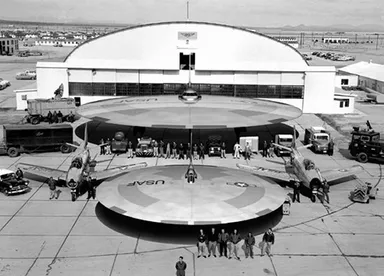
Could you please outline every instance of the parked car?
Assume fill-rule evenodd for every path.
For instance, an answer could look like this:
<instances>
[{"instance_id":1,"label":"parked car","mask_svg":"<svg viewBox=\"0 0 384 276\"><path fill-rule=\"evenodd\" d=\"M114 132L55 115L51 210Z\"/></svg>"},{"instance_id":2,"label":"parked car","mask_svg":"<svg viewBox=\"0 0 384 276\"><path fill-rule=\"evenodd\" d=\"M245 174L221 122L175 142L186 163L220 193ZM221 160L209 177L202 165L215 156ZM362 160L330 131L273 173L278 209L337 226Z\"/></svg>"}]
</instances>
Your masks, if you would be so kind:
<instances>
[{"instance_id":1,"label":"parked car","mask_svg":"<svg viewBox=\"0 0 384 276\"><path fill-rule=\"evenodd\" d=\"M2 79L1 77L0 79L0 90L2 90L8 87L8 86L12 86L11 85L10 81Z\"/></svg>"},{"instance_id":2,"label":"parked car","mask_svg":"<svg viewBox=\"0 0 384 276\"><path fill-rule=\"evenodd\" d=\"M0 191L6 195L6 196L23 193L28 192L32 189L28 186L30 181L22 179L17 179L15 174L13 171L6 169L0 169Z\"/></svg>"},{"instance_id":3,"label":"parked car","mask_svg":"<svg viewBox=\"0 0 384 276\"><path fill-rule=\"evenodd\" d=\"M31 56L42 56L42 52L36 51L30 51L29 54Z\"/></svg>"},{"instance_id":4,"label":"parked car","mask_svg":"<svg viewBox=\"0 0 384 276\"><path fill-rule=\"evenodd\" d=\"M36 76L36 71L34 70L25 70L27 71L17 73L16 75L16 79L19 80L35 80L37 75Z\"/></svg>"}]
</instances>

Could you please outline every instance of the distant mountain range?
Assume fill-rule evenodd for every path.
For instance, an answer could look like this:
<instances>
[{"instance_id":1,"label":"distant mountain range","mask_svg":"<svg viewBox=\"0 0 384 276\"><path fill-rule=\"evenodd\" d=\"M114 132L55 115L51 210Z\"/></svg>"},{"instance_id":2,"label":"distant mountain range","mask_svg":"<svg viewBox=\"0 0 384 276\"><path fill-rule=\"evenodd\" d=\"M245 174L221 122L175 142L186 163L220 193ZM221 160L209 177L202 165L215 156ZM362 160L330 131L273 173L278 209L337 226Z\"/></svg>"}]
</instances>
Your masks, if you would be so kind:
<instances>
[{"instance_id":1,"label":"distant mountain range","mask_svg":"<svg viewBox=\"0 0 384 276\"><path fill-rule=\"evenodd\" d=\"M286 31L305 31L322 32L326 31L333 32L331 31L338 32L384 32L384 25L372 24L365 24L356 26L347 24L338 24L326 26L312 25L305 25L301 24L296 26L286 25L282 27L246 27L252 29L272 29ZM75 22L69 23L35 22L29 21L7 20L0 20L0 24L15 25L59 25L82 26L100 26L121 27L125 27L135 25L139 24L128 24L106 23L93 23Z\"/></svg>"},{"instance_id":2,"label":"distant mountain range","mask_svg":"<svg viewBox=\"0 0 384 276\"><path fill-rule=\"evenodd\" d=\"M280 28L275 28L287 31L336 31L353 32L351 31L358 32L373 32L377 31L380 32L384 32L384 25L370 24L357 25L357 26L346 24L338 24L326 26L318 26L316 25L312 26L308 26L301 24L302 25L294 26L286 25Z\"/></svg>"}]
</instances>

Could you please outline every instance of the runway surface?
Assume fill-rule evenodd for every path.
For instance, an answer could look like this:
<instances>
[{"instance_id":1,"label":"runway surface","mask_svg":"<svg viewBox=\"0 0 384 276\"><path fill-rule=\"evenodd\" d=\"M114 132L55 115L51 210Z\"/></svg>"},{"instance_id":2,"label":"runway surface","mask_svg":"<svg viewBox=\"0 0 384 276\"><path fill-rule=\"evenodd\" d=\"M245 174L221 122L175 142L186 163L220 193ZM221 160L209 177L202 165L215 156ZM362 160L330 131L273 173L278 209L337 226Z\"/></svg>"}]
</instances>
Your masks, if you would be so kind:
<instances>
[{"instance_id":1,"label":"runway surface","mask_svg":"<svg viewBox=\"0 0 384 276\"><path fill-rule=\"evenodd\" d=\"M187 183L185 176L188 166L184 165L170 165L151 167L137 170L116 178L105 181L98 189L98 199L106 207L122 215L146 221L170 224L195 225L210 225L231 223L253 219L267 214L277 209L283 204L287 194L279 185L269 182L247 172L229 168L214 166L205 166L199 165L194 167L197 174L196 183Z\"/></svg>"}]
</instances>

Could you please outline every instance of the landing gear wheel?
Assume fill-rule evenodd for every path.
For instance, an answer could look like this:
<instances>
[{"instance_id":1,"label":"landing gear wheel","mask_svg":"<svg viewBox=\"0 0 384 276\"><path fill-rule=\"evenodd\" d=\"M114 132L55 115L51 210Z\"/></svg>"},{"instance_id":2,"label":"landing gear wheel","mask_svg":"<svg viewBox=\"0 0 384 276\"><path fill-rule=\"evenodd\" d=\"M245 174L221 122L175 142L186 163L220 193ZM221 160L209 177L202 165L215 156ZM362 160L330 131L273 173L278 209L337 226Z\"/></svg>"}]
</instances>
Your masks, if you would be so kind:
<instances>
[{"instance_id":1,"label":"landing gear wheel","mask_svg":"<svg viewBox=\"0 0 384 276\"><path fill-rule=\"evenodd\" d=\"M72 197L71 195L71 199L73 202L76 201L77 198L75 193L71 193Z\"/></svg>"},{"instance_id":2,"label":"landing gear wheel","mask_svg":"<svg viewBox=\"0 0 384 276\"><path fill-rule=\"evenodd\" d=\"M19 155L19 151L18 149L14 147L10 147L7 151L7 154L11 157L17 157Z\"/></svg>"},{"instance_id":3,"label":"landing gear wheel","mask_svg":"<svg viewBox=\"0 0 384 276\"><path fill-rule=\"evenodd\" d=\"M313 195L311 196L311 200L313 203L316 202L316 197L317 196Z\"/></svg>"},{"instance_id":4,"label":"landing gear wheel","mask_svg":"<svg viewBox=\"0 0 384 276\"><path fill-rule=\"evenodd\" d=\"M71 149L70 148L68 145L64 144L60 147L60 151L63 153L69 153Z\"/></svg>"},{"instance_id":5,"label":"landing gear wheel","mask_svg":"<svg viewBox=\"0 0 384 276\"><path fill-rule=\"evenodd\" d=\"M362 152L357 155L357 160L362 163L366 163L368 160L368 155L364 152Z\"/></svg>"},{"instance_id":6,"label":"landing gear wheel","mask_svg":"<svg viewBox=\"0 0 384 276\"><path fill-rule=\"evenodd\" d=\"M31 123L32 125L36 125L40 123L40 121L39 117L32 117L31 119Z\"/></svg>"}]
</instances>

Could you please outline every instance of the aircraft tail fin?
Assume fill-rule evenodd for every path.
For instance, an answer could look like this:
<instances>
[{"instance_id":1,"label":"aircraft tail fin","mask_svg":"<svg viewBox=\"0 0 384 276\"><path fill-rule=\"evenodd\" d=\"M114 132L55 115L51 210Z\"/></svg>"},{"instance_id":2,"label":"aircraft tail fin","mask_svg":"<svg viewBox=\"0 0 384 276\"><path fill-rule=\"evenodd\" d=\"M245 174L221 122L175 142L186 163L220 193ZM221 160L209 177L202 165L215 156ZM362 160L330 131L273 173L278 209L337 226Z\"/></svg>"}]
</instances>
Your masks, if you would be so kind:
<instances>
[{"instance_id":1,"label":"aircraft tail fin","mask_svg":"<svg viewBox=\"0 0 384 276\"><path fill-rule=\"evenodd\" d=\"M88 141L88 123L85 124L84 137L83 148L84 150L87 149Z\"/></svg>"}]
</instances>

